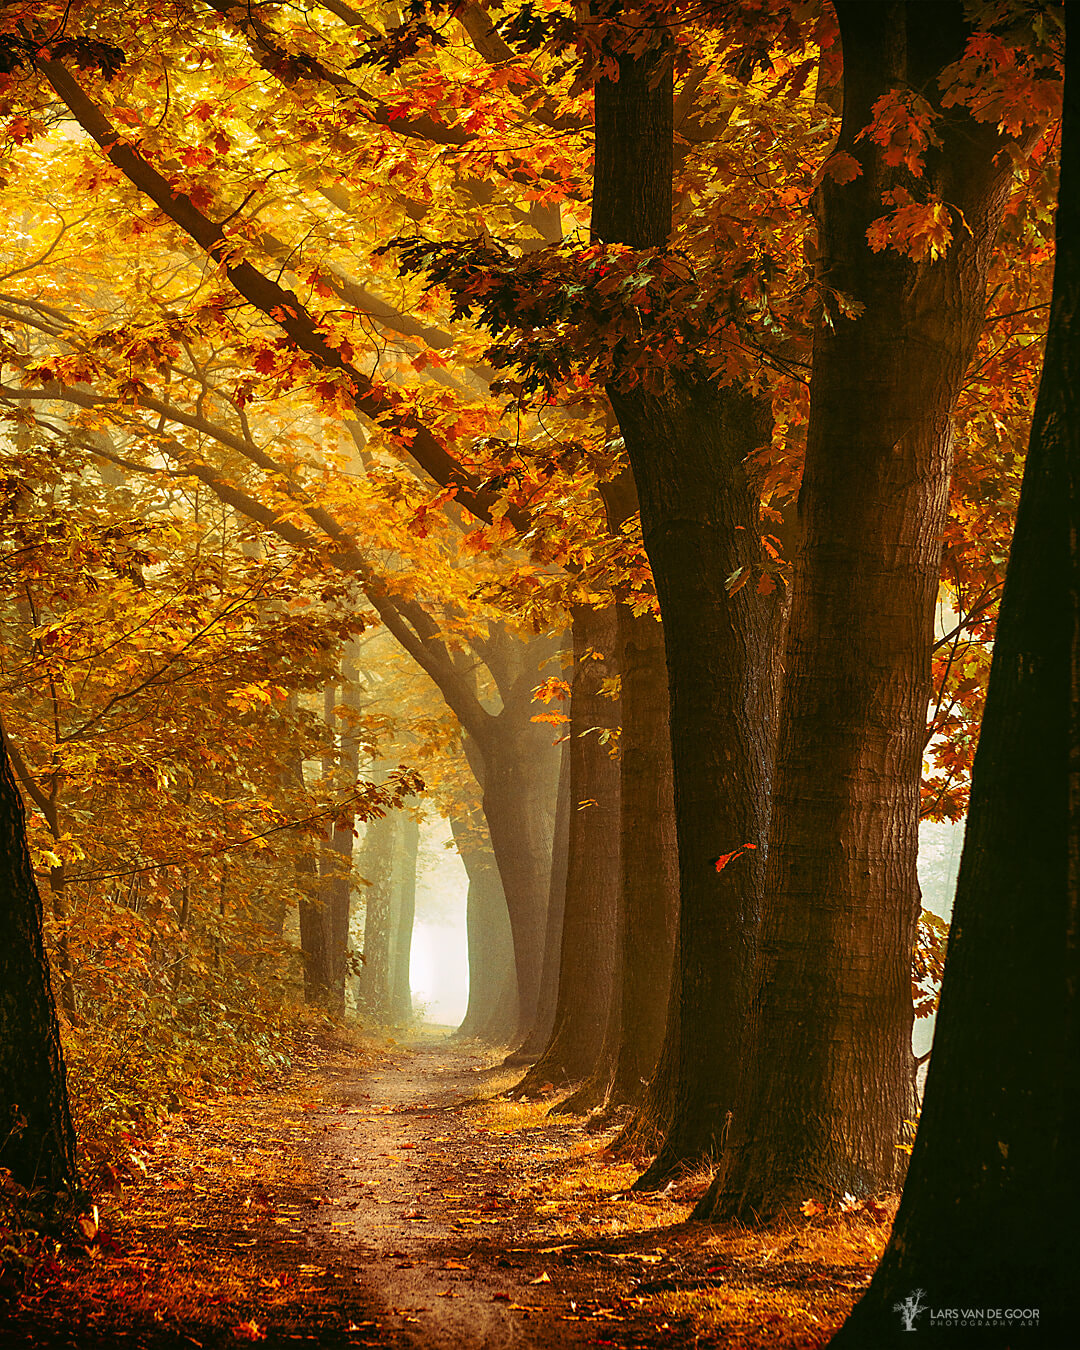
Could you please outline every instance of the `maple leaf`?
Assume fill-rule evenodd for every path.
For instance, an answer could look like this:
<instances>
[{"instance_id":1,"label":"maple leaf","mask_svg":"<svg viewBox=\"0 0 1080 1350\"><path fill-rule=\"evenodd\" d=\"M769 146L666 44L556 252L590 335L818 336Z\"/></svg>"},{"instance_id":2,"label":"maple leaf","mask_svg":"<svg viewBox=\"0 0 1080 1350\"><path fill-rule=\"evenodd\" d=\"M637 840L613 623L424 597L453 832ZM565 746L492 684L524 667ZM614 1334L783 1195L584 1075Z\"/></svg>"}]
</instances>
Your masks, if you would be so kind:
<instances>
[{"instance_id":1,"label":"maple leaf","mask_svg":"<svg viewBox=\"0 0 1080 1350\"><path fill-rule=\"evenodd\" d=\"M953 238L950 207L942 201L931 201L924 203L911 202L899 206L890 214L873 221L866 231L867 240L873 252L879 252L888 247L907 255L917 262L929 257L932 262L944 256Z\"/></svg>"},{"instance_id":2,"label":"maple leaf","mask_svg":"<svg viewBox=\"0 0 1080 1350\"><path fill-rule=\"evenodd\" d=\"M843 185L853 180L863 173L862 167L858 160L853 156L844 152L837 152L829 157L822 166L821 177L830 177L838 184Z\"/></svg>"},{"instance_id":3,"label":"maple leaf","mask_svg":"<svg viewBox=\"0 0 1080 1350\"><path fill-rule=\"evenodd\" d=\"M904 165L915 175L922 174L927 149L941 145L941 141L933 128L937 115L926 100L911 91L891 90L879 98L873 105L871 122L857 134L856 141L866 138L882 148L885 164L895 167Z\"/></svg>"}]
</instances>

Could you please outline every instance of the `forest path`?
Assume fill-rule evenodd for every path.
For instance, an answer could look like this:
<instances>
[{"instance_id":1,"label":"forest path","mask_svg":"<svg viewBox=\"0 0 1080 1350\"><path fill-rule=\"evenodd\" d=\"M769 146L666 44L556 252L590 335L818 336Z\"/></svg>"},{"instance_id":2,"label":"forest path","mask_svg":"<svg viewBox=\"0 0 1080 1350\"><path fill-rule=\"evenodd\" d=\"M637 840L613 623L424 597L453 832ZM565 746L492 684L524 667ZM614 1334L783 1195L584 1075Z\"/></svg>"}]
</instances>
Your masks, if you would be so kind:
<instances>
[{"instance_id":1,"label":"forest path","mask_svg":"<svg viewBox=\"0 0 1080 1350\"><path fill-rule=\"evenodd\" d=\"M660 1312L647 1295L712 1259L683 1222L690 1207L677 1196L632 1199L625 1192L637 1171L633 1164L600 1163L604 1140L586 1132L582 1121L547 1118L548 1100L529 1105L500 1097L522 1074L497 1067L498 1056L451 1042L446 1033L416 1035L406 1044L313 1040L308 1056L273 1088L190 1100L151 1136L131 1139L106 1185L94 1188L101 1211L100 1230L53 1255L48 1241L20 1288L0 1288L0 1346L80 1350L233 1350L250 1343L272 1350L296 1347L384 1347L400 1350L558 1350L582 1346L651 1347L699 1343L686 1332L690 1316Z\"/></svg>"},{"instance_id":2,"label":"forest path","mask_svg":"<svg viewBox=\"0 0 1080 1350\"><path fill-rule=\"evenodd\" d=\"M654 1196L630 1193L639 1165L613 1160L582 1120L548 1117L550 1099L528 1104L507 1095L522 1074L498 1067L497 1056L423 1032L401 1044L323 1037L273 1088L192 1099L148 1138L130 1139L107 1186L98 1185L101 1228L57 1252L48 1240L20 1286L0 1286L0 1346L83 1350L236 1350L240 1347L377 1347L393 1350L570 1350L593 1345L621 1350L722 1345L748 1350L823 1348L868 1280L888 1232L879 1214L821 1213L763 1232L717 1230L686 1222L704 1173Z\"/></svg>"},{"instance_id":3,"label":"forest path","mask_svg":"<svg viewBox=\"0 0 1080 1350\"><path fill-rule=\"evenodd\" d=\"M427 1036L394 1050L390 1064L358 1076L346 1065L324 1071L324 1110L311 1116L319 1151L311 1156L314 1172L329 1199L309 1229L309 1243L337 1252L352 1268L379 1324L381 1343L440 1350L491 1350L628 1344L626 1337L607 1339L616 1326L628 1320L617 1291L595 1262L605 1254L550 1232L551 1218L540 1218L521 1185L531 1177L541 1198L544 1172L584 1134L580 1123L554 1121L525 1130L497 1130L477 1123L484 1109L478 1100L508 1076L472 1050ZM606 1262L606 1276L635 1258L618 1255ZM579 1249L585 1258L576 1272L571 1269Z\"/></svg>"}]
</instances>

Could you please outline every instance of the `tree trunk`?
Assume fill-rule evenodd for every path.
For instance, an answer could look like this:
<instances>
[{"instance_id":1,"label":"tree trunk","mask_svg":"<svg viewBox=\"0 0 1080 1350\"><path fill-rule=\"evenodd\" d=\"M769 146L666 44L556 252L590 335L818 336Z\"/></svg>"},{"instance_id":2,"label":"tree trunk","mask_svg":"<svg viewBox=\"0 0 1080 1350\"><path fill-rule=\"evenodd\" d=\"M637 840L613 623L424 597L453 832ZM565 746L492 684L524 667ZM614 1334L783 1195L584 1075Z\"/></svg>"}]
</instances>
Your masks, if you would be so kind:
<instances>
[{"instance_id":1,"label":"tree trunk","mask_svg":"<svg viewBox=\"0 0 1080 1350\"><path fill-rule=\"evenodd\" d=\"M619 768L610 744L601 742L600 728L613 729L618 722L618 704L602 692L602 683L613 676L617 642L614 605L601 610L579 605L572 610L574 665L570 703L570 805L568 866L562 936L558 1001L553 1031L547 1047L514 1092L529 1095L552 1083L561 1088L586 1076L595 1066L601 1048L613 985L619 901Z\"/></svg>"},{"instance_id":2,"label":"tree trunk","mask_svg":"<svg viewBox=\"0 0 1080 1350\"><path fill-rule=\"evenodd\" d=\"M665 1027L678 908L678 866L674 808L667 678L662 625L650 614L635 615L629 605L617 604L618 666L621 678L620 793L620 842L621 898L616 945L616 977L600 1059L587 1080L558 1110L579 1114L606 1104L608 1113L639 1104L656 1067ZM639 508L631 473L625 472L600 487L612 533Z\"/></svg>"},{"instance_id":3,"label":"tree trunk","mask_svg":"<svg viewBox=\"0 0 1080 1350\"><path fill-rule=\"evenodd\" d=\"M326 983L323 990L323 1001L337 1013L344 1011L351 896L351 877L353 846L353 815L348 813L330 823L327 838L331 852L320 860L318 900L322 910L322 924L325 936ZM358 778L358 757L354 740L342 735L339 756L323 759L324 776L330 777L338 767L353 785ZM339 690L336 684L325 689L323 713L327 731L334 737L337 720L335 712Z\"/></svg>"},{"instance_id":4,"label":"tree trunk","mask_svg":"<svg viewBox=\"0 0 1080 1350\"><path fill-rule=\"evenodd\" d=\"M506 1043L516 1030L518 1023L512 939L505 899L494 856L475 825L458 817L451 817L451 829L468 877L467 928L469 975L469 997L466 1013L457 1033L460 1037L487 1040L496 1045Z\"/></svg>"},{"instance_id":5,"label":"tree trunk","mask_svg":"<svg viewBox=\"0 0 1080 1350\"><path fill-rule=\"evenodd\" d=\"M399 823L395 844L392 929L390 961L390 988L389 1011L392 1024L403 1025L412 1019L411 981L410 977L412 937L415 917L416 871L419 842L419 825L414 816L398 811Z\"/></svg>"},{"instance_id":6,"label":"tree trunk","mask_svg":"<svg viewBox=\"0 0 1080 1350\"><path fill-rule=\"evenodd\" d=\"M560 765L553 840L544 953L537 1013L525 1039L503 1062L509 1066L532 1064L538 1059L549 1041L555 1023L559 985L568 870L571 807L569 738L560 742Z\"/></svg>"},{"instance_id":7,"label":"tree trunk","mask_svg":"<svg viewBox=\"0 0 1080 1350\"><path fill-rule=\"evenodd\" d=\"M865 307L860 317L820 327L815 339L807 456L799 503L805 538L795 569L771 832L754 1045L747 1061L746 1094L735 1117L727 1174L699 1207L698 1216L729 1215L756 1221L817 1195L868 1194L895 1186L902 1175L904 1124L913 1118L911 962L919 905L916 871L920 782L933 631L951 461L951 413L983 319L985 276L1012 164L993 126L974 122L962 109L944 110L924 184L953 208L954 241L943 260L915 262L894 250L870 251L866 229L883 212L882 193L912 180L867 138L857 139L877 100L894 87L915 88L933 102L942 68L961 57L968 32L961 3L841 3L836 4L844 47L844 115L838 148L860 160L863 174L843 186L825 177L818 202L821 280Z\"/></svg>"},{"instance_id":8,"label":"tree trunk","mask_svg":"<svg viewBox=\"0 0 1080 1350\"><path fill-rule=\"evenodd\" d=\"M955 1344L957 1328L933 1319L933 1311L955 1307L1006 1310L1004 1325L979 1329L978 1344L1067 1345L1075 1333L1075 1279L1080 1260L1076 1223L1050 1221L1077 1197L1077 1083L1080 1079L1077 996L1080 985L1080 641L1080 196L1080 28L1066 6L1068 36L1057 254L1048 343L998 624L926 1092L905 1190L887 1250L867 1292L831 1344L838 1347L891 1346L906 1336L904 1306L923 1342ZM1038 1330L1013 1314L1037 1308Z\"/></svg>"},{"instance_id":9,"label":"tree trunk","mask_svg":"<svg viewBox=\"0 0 1080 1350\"><path fill-rule=\"evenodd\" d=\"M394 899L394 868L396 841L399 825L398 812L391 811L367 821L358 867L366 885L363 964L358 982L357 1001L361 1015L381 1026L392 1021L391 988L393 961L392 930Z\"/></svg>"},{"instance_id":10,"label":"tree trunk","mask_svg":"<svg viewBox=\"0 0 1080 1350\"><path fill-rule=\"evenodd\" d=\"M761 594L754 583L729 593L726 582L733 574L755 576L762 563L757 502L743 466L747 456L770 441L769 406L736 386L722 387L692 373L668 372L664 388L654 393L638 385L613 384L608 390L625 442L640 501L643 533L663 618L671 706L670 718L680 881L680 923L662 1063L633 1131L637 1139L660 1126L664 1145L640 1185L653 1185L676 1169L718 1150L735 1094L761 898L773 745L775 683L772 661L780 596ZM672 78L670 49L664 43L640 57L621 56L618 81L600 79L596 86L596 156L593 233L601 240L643 247L666 245L671 226ZM752 847L718 872L714 860L746 846Z\"/></svg>"},{"instance_id":11,"label":"tree trunk","mask_svg":"<svg viewBox=\"0 0 1080 1350\"><path fill-rule=\"evenodd\" d=\"M79 1190L74 1133L68 1105L66 1071L42 930L42 905L26 843L23 805L0 734L0 1166L10 1171L15 1182L29 1189L41 1189L54 1196Z\"/></svg>"},{"instance_id":12,"label":"tree trunk","mask_svg":"<svg viewBox=\"0 0 1080 1350\"><path fill-rule=\"evenodd\" d=\"M483 808L505 893L513 936L522 1032L530 1029L537 1015L550 878L554 796L550 770L551 751L549 730L530 723L524 711L531 707L531 694L520 700L525 707L504 707L483 747ZM537 673L533 679L533 687L541 678Z\"/></svg>"},{"instance_id":13,"label":"tree trunk","mask_svg":"<svg viewBox=\"0 0 1080 1350\"><path fill-rule=\"evenodd\" d=\"M650 614L635 615L625 606L618 607L622 680L623 731L621 749L623 919L621 1003L621 1031L608 1096L610 1105L637 1105L655 1071L665 1030L678 911L679 879L664 629Z\"/></svg>"},{"instance_id":14,"label":"tree trunk","mask_svg":"<svg viewBox=\"0 0 1080 1350\"><path fill-rule=\"evenodd\" d=\"M305 1001L309 1005L326 1004L332 1000L333 978L330 957L331 946L327 926L327 912L318 896L319 886L318 867L314 858L305 851L296 858L295 867L300 895L298 903L300 939ZM302 758L298 752L291 757L284 778L285 786L300 794L305 792Z\"/></svg>"}]
</instances>

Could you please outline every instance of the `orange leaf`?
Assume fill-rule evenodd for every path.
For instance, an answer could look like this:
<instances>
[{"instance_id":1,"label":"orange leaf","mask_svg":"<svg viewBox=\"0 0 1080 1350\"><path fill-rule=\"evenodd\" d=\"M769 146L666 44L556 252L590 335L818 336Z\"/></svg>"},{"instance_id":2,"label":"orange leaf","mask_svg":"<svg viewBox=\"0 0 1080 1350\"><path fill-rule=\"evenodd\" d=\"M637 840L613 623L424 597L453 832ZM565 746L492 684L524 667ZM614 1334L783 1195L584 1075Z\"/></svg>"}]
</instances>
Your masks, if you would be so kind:
<instances>
[{"instance_id":1,"label":"orange leaf","mask_svg":"<svg viewBox=\"0 0 1080 1350\"><path fill-rule=\"evenodd\" d=\"M710 860L717 872L721 871L732 861L746 852L756 850L756 845L752 843L748 843L735 850L727 854L716 857Z\"/></svg>"},{"instance_id":2,"label":"orange leaf","mask_svg":"<svg viewBox=\"0 0 1080 1350\"><path fill-rule=\"evenodd\" d=\"M837 183L842 185L852 181L862 173L862 167L852 155L842 152L838 152L827 159L822 167L821 175L830 177Z\"/></svg>"},{"instance_id":3,"label":"orange leaf","mask_svg":"<svg viewBox=\"0 0 1080 1350\"><path fill-rule=\"evenodd\" d=\"M266 1331L255 1320L251 1319L237 1324L230 1329L237 1339L254 1341L266 1339Z\"/></svg>"}]
</instances>

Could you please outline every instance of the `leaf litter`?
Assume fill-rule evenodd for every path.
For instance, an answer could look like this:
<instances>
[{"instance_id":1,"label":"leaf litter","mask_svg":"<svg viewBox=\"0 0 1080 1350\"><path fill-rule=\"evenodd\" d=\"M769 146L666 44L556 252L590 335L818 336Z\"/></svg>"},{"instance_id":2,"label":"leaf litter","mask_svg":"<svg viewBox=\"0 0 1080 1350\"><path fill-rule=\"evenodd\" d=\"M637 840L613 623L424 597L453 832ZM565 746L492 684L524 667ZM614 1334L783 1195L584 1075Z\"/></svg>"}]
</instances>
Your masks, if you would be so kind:
<instances>
[{"instance_id":1,"label":"leaf litter","mask_svg":"<svg viewBox=\"0 0 1080 1350\"><path fill-rule=\"evenodd\" d=\"M292 1076L283 1088L189 1105L139 1148L140 1164L96 1197L99 1209L78 1253L59 1254L0 1302L0 1345L182 1347L337 1345L467 1349L506 1340L544 1350L589 1346L824 1347L866 1284L884 1246L894 1204L830 1206L814 1196L789 1223L759 1231L692 1224L688 1218L709 1177L687 1176L657 1194L633 1192L641 1161L611 1158L610 1135L585 1130L587 1120L548 1116L552 1098L527 1103L506 1098L519 1075L478 1063L475 1053L426 1040L387 1055L334 1049Z\"/></svg>"}]
</instances>

